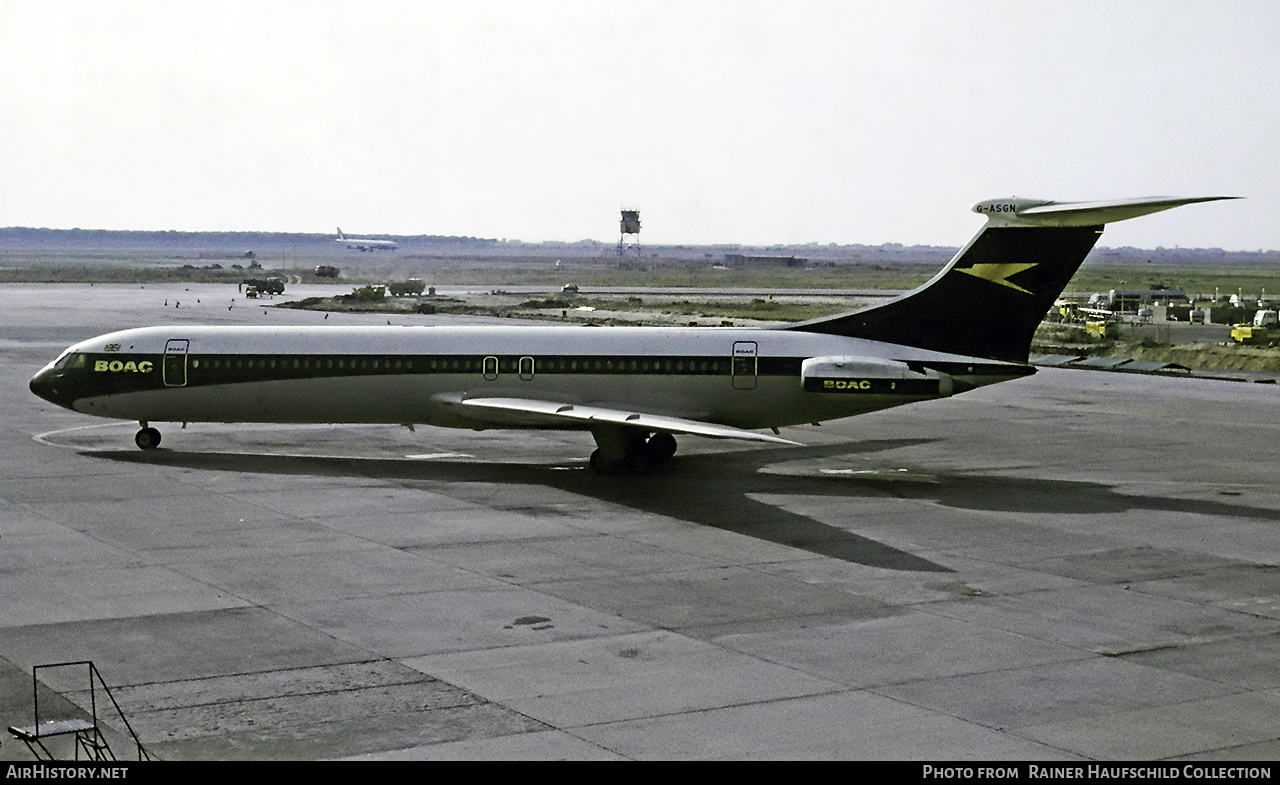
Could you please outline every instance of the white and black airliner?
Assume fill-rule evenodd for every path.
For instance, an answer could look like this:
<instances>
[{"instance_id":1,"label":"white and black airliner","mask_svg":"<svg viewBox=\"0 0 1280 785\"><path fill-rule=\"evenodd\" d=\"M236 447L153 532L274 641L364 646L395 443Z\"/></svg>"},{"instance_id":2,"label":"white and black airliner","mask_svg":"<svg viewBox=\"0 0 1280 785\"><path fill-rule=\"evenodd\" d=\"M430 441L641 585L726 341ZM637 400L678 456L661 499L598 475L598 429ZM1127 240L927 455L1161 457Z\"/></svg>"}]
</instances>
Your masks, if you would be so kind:
<instances>
[{"instance_id":1,"label":"white and black airliner","mask_svg":"<svg viewBox=\"0 0 1280 785\"><path fill-rule=\"evenodd\" d=\"M921 287L879 305L830 317L766 329L663 327L461 326L383 327L146 327L110 333L72 345L30 381L34 394L76 412L140 422L136 445L149 450L161 443L155 422L382 423L482 429L573 429L590 431L597 443L590 464L599 471L645 472L675 454L675 434L792 443L777 435L780 427L840 418L954 394L1034 373L1027 361L1033 331L1102 234L1104 224L1188 204L1232 197L1199 197L1066 202L1013 198L988 200L973 206L988 222L942 271Z\"/></svg>"},{"instance_id":2,"label":"white and black airliner","mask_svg":"<svg viewBox=\"0 0 1280 785\"><path fill-rule=\"evenodd\" d=\"M346 237L340 227L337 227L337 242L341 244L345 244L348 249L358 250L362 252L369 251L390 250L394 250L398 249L398 245L395 241L363 238L352 238Z\"/></svg>"}]
</instances>

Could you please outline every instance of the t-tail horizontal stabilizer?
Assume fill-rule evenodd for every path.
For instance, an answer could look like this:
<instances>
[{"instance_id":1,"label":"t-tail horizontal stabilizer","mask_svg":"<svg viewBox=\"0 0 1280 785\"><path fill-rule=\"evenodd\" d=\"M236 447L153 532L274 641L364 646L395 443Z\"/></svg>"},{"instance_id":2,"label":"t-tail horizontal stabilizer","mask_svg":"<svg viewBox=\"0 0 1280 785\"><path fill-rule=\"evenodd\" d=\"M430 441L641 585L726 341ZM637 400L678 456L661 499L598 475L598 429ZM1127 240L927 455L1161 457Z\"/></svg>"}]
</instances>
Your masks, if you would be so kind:
<instances>
[{"instance_id":1,"label":"t-tail horizontal stabilizer","mask_svg":"<svg viewBox=\"0 0 1280 785\"><path fill-rule=\"evenodd\" d=\"M1102 234L1103 225L1189 204L1238 197L1158 197L1092 202L1061 202L1013 197L980 202L971 209L988 217L987 223L941 272L923 286L883 304L845 314L789 325L783 329L856 337L960 355L1026 363L1034 331Z\"/></svg>"}]
</instances>

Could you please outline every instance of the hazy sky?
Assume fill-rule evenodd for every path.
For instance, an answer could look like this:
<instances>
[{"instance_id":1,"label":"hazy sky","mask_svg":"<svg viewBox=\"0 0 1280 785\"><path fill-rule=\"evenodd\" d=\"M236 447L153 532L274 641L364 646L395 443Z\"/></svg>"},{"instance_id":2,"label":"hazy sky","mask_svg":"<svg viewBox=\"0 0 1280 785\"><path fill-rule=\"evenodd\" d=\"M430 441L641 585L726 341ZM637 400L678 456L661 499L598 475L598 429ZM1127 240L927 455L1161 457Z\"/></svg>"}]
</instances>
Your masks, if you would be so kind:
<instances>
[{"instance_id":1,"label":"hazy sky","mask_svg":"<svg viewBox=\"0 0 1280 785\"><path fill-rule=\"evenodd\" d=\"M0 0L0 226L126 229L332 231L337 224L353 235L444 234L535 240L617 239L619 208L641 209L643 243L915 243L960 245L983 223L969 208L977 200L1013 194L1065 200L1158 195L1240 195L1248 200L1194 206L1113 226L1101 244L1280 249L1280 3L1273 1L910 1L413 0L197 2Z\"/></svg>"}]
</instances>

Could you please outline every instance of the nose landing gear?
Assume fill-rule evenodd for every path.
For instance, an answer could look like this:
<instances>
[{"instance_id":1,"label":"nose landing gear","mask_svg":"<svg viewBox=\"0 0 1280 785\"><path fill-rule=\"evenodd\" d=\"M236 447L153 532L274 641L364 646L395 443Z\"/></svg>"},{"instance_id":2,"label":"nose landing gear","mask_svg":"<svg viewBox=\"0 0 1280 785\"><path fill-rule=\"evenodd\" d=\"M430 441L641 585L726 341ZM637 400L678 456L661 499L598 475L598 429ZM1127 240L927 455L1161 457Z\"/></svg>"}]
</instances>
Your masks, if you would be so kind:
<instances>
[{"instance_id":1,"label":"nose landing gear","mask_svg":"<svg viewBox=\"0 0 1280 785\"><path fill-rule=\"evenodd\" d=\"M155 449L161 443L161 434L157 429L150 427L145 422L141 422L141 428L135 436L135 442L140 449L145 450Z\"/></svg>"}]
</instances>

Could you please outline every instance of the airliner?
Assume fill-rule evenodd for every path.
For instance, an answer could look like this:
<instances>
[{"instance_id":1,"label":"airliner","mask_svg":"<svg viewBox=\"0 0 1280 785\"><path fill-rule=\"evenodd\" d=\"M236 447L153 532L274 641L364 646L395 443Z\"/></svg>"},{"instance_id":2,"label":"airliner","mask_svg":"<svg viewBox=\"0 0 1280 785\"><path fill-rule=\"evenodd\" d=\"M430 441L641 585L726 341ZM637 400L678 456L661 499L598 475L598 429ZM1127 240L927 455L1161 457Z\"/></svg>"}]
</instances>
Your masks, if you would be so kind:
<instances>
[{"instance_id":1,"label":"airliner","mask_svg":"<svg viewBox=\"0 0 1280 785\"><path fill-rule=\"evenodd\" d=\"M80 413L140 422L135 441L139 449L156 449L162 438L152 422L387 423L477 429L553 429L590 431L596 445L589 464L600 473L645 474L674 455L677 434L796 445L779 428L835 419L948 396L1035 373L1028 361L1033 332L1099 238L1106 224L1184 205L1235 197L1149 198L1093 202L1059 202L1014 197L980 202L971 208L988 219L976 235L932 280L885 303L824 318L761 329L711 327L427 326L310 327L156 326L112 332L71 346L29 381L35 395Z\"/></svg>"},{"instance_id":2,"label":"airliner","mask_svg":"<svg viewBox=\"0 0 1280 785\"><path fill-rule=\"evenodd\" d=\"M399 247L396 242L388 240L365 239L349 238L345 236L340 227L337 227L337 243L345 243L348 249L357 249L362 252L367 251L390 250L395 250Z\"/></svg>"}]
</instances>

